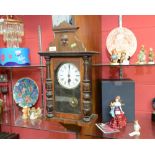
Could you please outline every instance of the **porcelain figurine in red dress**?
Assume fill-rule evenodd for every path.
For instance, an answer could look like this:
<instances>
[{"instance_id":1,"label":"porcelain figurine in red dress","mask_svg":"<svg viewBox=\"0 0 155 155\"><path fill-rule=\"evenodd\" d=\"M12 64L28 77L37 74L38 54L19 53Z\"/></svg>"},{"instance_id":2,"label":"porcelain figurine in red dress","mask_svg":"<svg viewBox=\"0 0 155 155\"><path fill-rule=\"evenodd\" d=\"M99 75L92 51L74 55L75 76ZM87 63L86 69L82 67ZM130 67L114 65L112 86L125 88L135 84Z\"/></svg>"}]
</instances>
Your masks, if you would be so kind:
<instances>
[{"instance_id":1,"label":"porcelain figurine in red dress","mask_svg":"<svg viewBox=\"0 0 155 155\"><path fill-rule=\"evenodd\" d=\"M119 129L124 127L126 126L126 122L127 120L125 115L122 109L122 102L120 96L116 96L115 100L114 101L110 103L110 107L111 107L110 113L112 117L112 118L109 123L109 126L113 128L119 128Z\"/></svg>"}]
</instances>

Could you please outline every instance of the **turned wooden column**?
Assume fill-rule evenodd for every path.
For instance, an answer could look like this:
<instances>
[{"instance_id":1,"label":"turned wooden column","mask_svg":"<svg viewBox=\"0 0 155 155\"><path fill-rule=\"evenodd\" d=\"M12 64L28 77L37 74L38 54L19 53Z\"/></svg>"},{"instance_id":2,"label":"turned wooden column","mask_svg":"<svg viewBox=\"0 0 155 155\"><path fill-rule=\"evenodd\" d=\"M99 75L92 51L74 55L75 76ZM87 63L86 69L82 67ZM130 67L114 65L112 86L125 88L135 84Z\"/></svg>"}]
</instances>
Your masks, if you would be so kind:
<instances>
[{"instance_id":1,"label":"turned wooden column","mask_svg":"<svg viewBox=\"0 0 155 155\"><path fill-rule=\"evenodd\" d=\"M46 103L47 117L50 118L54 116L53 112L54 108L53 99L52 86L52 82L50 68L50 63L51 59L50 56L45 56L46 64Z\"/></svg>"},{"instance_id":2,"label":"turned wooden column","mask_svg":"<svg viewBox=\"0 0 155 155\"><path fill-rule=\"evenodd\" d=\"M91 93L92 93L91 90L90 72L90 64L91 66L89 56L83 56L84 69L83 84L83 112L84 116L83 119L85 122L89 122L91 118L92 112L92 108Z\"/></svg>"}]
</instances>

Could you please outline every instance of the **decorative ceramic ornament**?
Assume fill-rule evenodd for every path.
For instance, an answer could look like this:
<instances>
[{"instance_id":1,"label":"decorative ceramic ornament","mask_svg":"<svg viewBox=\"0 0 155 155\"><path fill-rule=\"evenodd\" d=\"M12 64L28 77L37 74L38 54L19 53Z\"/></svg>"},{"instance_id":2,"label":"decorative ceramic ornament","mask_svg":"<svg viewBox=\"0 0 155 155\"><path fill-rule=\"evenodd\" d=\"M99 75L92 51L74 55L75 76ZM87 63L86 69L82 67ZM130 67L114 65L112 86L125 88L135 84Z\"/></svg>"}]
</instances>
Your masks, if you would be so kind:
<instances>
[{"instance_id":1,"label":"decorative ceramic ornament","mask_svg":"<svg viewBox=\"0 0 155 155\"><path fill-rule=\"evenodd\" d=\"M146 64L146 52L145 47L146 46L142 45L140 51L138 55L138 59L137 64Z\"/></svg>"},{"instance_id":2,"label":"decorative ceramic ornament","mask_svg":"<svg viewBox=\"0 0 155 155\"><path fill-rule=\"evenodd\" d=\"M149 49L148 60L148 64L154 64L154 55L155 57L154 53L153 48L151 48Z\"/></svg>"},{"instance_id":3,"label":"decorative ceramic ornament","mask_svg":"<svg viewBox=\"0 0 155 155\"><path fill-rule=\"evenodd\" d=\"M115 129L120 128L122 128L126 126L126 122L127 120L123 110L122 109L123 102L122 101L120 97L121 96L116 96L114 100L114 102L113 100L110 104L111 111L110 109L110 114L112 117L112 118L109 123L109 125L110 127Z\"/></svg>"},{"instance_id":4,"label":"decorative ceramic ornament","mask_svg":"<svg viewBox=\"0 0 155 155\"><path fill-rule=\"evenodd\" d=\"M120 59L122 51L126 53L126 56L130 57L134 55L133 54L136 52L137 46L137 41L135 36L133 32L130 30L124 27L120 27L113 29L109 34L106 41L106 45L109 53L111 54L109 55L112 55L112 51L115 49L118 53Z\"/></svg>"},{"instance_id":5,"label":"decorative ceramic ornament","mask_svg":"<svg viewBox=\"0 0 155 155\"><path fill-rule=\"evenodd\" d=\"M30 108L26 106L24 106L22 110L23 115L22 113L22 119L28 119L29 118L29 114Z\"/></svg>"},{"instance_id":6,"label":"decorative ceramic ornament","mask_svg":"<svg viewBox=\"0 0 155 155\"><path fill-rule=\"evenodd\" d=\"M140 136L140 130L141 128L138 122L138 120L135 120L134 123L134 127L133 125L134 131L130 133L129 132L129 136Z\"/></svg>"},{"instance_id":7,"label":"decorative ceramic ornament","mask_svg":"<svg viewBox=\"0 0 155 155\"><path fill-rule=\"evenodd\" d=\"M23 108L23 107L28 106L26 107L31 107L36 104L37 100L38 100L39 92L38 87L35 81L29 78L22 78L18 80L14 86L13 91L13 97L17 105Z\"/></svg>"}]
</instances>

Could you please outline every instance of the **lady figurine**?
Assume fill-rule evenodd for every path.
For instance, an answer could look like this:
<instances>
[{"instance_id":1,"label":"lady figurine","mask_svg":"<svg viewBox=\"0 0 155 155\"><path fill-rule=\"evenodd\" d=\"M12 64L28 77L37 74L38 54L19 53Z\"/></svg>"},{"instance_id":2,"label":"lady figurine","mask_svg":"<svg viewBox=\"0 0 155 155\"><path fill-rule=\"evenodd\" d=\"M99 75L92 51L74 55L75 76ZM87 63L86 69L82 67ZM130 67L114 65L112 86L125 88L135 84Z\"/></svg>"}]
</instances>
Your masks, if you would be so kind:
<instances>
[{"instance_id":1,"label":"lady figurine","mask_svg":"<svg viewBox=\"0 0 155 155\"><path fill-rule=\"evenodd\" d=\"M154 53L153 48L150 48L149 51L148 60L148 64L154 64Z\"/></svg>"},{"instance_id":2,"label":"lady figurine","mask_svg":"<svg viewBox=\"0 0 155 155\"><path fill-rule=\"evenodd\" d=\"M111 107L110 113L112 117L111 121L109 123L110 127L115 128L122 128L126 126L126 120L127 120L124 113L122 109L122 104L123 106L120 96L116 96L114 101L110 103L110 107Z\"/></svg>"},{"instance_id":3,"label":"lady figurine","mask_svg":"<svg viewBox=\"0 0 155 155\"><path fill-rule=\"evenodd\" d=\"M138 62L136 63L141 64L146 64L146 57L145 48L143 44L141 47L141 49L138 55Z\"/></svg>"}]
</instances>

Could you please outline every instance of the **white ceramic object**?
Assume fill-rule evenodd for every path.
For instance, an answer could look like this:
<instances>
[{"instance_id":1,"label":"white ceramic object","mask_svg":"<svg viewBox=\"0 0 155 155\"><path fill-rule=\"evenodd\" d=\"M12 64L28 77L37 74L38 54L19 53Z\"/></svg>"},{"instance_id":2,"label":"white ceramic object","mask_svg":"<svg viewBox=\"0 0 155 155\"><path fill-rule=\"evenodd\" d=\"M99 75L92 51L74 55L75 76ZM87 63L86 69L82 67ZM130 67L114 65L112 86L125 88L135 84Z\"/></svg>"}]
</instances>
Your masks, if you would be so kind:
<instances>
[{"instance_id":1,"label":"white ceramic object","mask_svg":"<svg viewBox=\"0 0 155 155\"><path fill-rule=\"evenodd\" d=\"M106 44L108 51L110 54L111 55L112 50L117 49L115 50L119 52L124 51L125 51L127 55L131 57L136 51L137 47L137 40L133 32L130 30L124 27L120 28L120 27L113 29L109 34L106 40Z\"/></svg>"}]
</instances>

